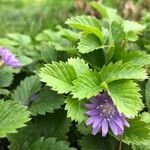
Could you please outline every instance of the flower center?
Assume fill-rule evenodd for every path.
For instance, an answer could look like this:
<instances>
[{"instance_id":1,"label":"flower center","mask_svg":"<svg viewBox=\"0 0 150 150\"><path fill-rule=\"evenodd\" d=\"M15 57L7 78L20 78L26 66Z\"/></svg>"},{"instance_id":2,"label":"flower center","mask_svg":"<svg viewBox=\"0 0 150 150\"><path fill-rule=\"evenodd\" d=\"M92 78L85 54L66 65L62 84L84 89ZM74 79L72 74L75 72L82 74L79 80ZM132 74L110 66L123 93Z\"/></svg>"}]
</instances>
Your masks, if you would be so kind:
<instances>
[{"instance_id":1,"label":"flower center","mask_svg":"<svg viewBox=\"0 0 150 150\"><path fill-rule=\"evenodd\" d=\"M115 107L111 104L107 102L105 103L100 105L96 108L99 109L101 112L100 116L101 115L108 117L111 117L115 110Z\"/></svg>"}]
</instances>

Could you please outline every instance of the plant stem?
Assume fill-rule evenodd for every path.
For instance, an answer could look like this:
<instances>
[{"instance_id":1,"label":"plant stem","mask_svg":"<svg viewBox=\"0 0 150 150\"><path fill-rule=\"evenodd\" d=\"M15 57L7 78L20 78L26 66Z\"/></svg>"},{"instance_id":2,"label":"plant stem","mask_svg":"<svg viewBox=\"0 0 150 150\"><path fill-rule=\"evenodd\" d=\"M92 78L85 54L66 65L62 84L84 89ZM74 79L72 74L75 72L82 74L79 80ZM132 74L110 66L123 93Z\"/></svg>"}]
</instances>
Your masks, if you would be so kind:
<instances>
[{"instance_id":1,"label":"plant stem","mask_svg":"<svg viewBox=\"0 0 150 150\"><path fill-rule=\"evenodd\" d=\"M123 133L120 137L119 150L122 150L122 145Z\"/></svg>"}]
</instances>

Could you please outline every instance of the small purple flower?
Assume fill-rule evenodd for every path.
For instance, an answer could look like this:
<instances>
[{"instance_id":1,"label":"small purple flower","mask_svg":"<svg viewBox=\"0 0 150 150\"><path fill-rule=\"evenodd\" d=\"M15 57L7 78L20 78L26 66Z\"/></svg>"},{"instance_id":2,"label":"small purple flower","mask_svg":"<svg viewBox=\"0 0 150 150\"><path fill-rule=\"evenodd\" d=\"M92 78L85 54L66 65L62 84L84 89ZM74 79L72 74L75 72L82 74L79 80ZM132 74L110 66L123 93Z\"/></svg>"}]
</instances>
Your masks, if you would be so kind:
<instances>
[{"instance_id":1,"label":"small purple flower","mask_svg":"<svg viewBox=\"0 0 150 150\"><path fill-rule=\"evenodd\" d=\"M112 99L111 98L107 93L107 92L102 93L104 94L100 94L90 99L91 103L90 104L86 104L85 106L88 110L86 113L87 116L89 116L88 120L86 121L86 125L92 125L93 130L92 133L94 135L96 135L99 131L101 128L102 132L102 136L105 137L108 132L109 126L114 134L115 135L122 135L124 131L124 126L130 127L127 121L126 122L125 117L123 114L119 113L117 109L113 103Z\"/></svg>"},{"instance_id":2,"label":"small purple flower","mask_svg":"<svg viewBox=\"0 0 150 150\"><path fill-rule=\"evenodd\" d=\"M16 55L14 55L11 53L10 53L8 49L6 49L0 48L0 56L2 60L5 64L14 68L20 67L21 65L20 61L14 56Z\"/></svg>"}]
</instances>

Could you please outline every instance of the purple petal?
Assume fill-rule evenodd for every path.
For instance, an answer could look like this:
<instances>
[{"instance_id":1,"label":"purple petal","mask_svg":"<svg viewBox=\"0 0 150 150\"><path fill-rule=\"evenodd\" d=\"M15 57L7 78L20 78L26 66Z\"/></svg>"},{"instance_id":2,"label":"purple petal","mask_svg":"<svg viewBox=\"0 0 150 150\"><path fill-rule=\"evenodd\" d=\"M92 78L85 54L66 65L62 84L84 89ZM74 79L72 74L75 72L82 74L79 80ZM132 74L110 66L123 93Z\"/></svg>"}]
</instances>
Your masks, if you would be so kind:
<instances>
[{"instance_id":1,"label":"purple petal","mask_svg":"<svg viewBox=\"0 0 150 150\"><path fill-rule=\"evenodd\" d=\"M119 117L115 116L114 118L113 116L113 122L114 120L116 124L123 130L124 130L124 126L122 121Z\"/></svg>"},{"instance_id":2,"label":"purple petal","mask_svg":"<svg viewBox=\"0 0 150 150\"><path fill-rule=\"evenodd\" d=\"M114 135L118 135L118 129L116 123L114 121L110 120L109 123L111 129L114 134Z\"/></svg>"},{"instance_id":3,"label":"purple petal","mask_svg":"<svg viewBox=\"0 0 150 150\"><path fill-rule=\"evenodd\" d=\"M93 128L92 133L94 135L96 135L98 132L100 128L98 127L100 126L95 126L97 127Z\"/></svg>"},{"instance_id":4,"label":"purple petal","mask_svg":"<svg viewBox=\"0 0 150 150\"><path fill-rule=\"evenodd\" d=\"M102 122L102 136L105 137L108 132L108 123L106 119L105 118Z\"/></svg>"},{"instance_id":5,"label":"purple petal","mask_svg":"<svg viewBox=\"0 0 150 150\"><path fill-rule=\"evenodd\" d=\"M87 111L86 114L87 115L91 116L100 114L99 110L93 109L95 110Z\"/></svg>"},{"instance_id":6,"label":"purple petal","mask_svg":"<svg viewBox=\"0 0 150 150\"><path fill-rule=\"evenodd\" d=\"M100 125L103 120L103 117L99 117L99 119L95 120L93 123L92 127L94 128L99 125Z\"/></svg>"},{"instance_id":7,"label":"purple petal","mask_svg":"<svg viewBox=\"0 0 150 150\"><path fill-rule=\"evenodd\" d=\"M85 104L85 107L90 110L94 109L98 106L95 104Z\"/></svg>"},{"instance_id":8,"label":"purple petal","mask_svg":"<svg viewBox=\"0 0 150 150\"><path fill-rule=\"evenodd\" d=\"M86 124L87 126L92 124L94 121L96 117L94 116L95 117L90 117L86 122Z\"/></svg>"}]
</instances>

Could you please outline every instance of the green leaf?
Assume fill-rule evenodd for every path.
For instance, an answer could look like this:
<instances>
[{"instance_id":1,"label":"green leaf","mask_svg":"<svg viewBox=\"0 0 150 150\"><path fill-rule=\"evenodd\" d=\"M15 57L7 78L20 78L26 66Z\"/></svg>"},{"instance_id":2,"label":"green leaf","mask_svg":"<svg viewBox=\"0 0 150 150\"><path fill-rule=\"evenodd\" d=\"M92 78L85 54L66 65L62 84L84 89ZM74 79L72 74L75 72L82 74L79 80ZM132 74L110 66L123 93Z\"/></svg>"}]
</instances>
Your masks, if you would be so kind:
<instances>
[{"instance_id":1,"label":"green leaf","mask_svg":"<svg viewBox=\"0 0 150 150\"><path fill-rule=\"evenodd\" d=\"M78 76L83 74L84 73L89 71L89 66L88 65L84 60L77 57L78 58L70 58L68 59L68 63L74 67L75 71Z\"/></svg>"},{"instance_id":2,"label":"green leaf","mask_svg":"<svg viewBox=\"0 0 150 150\"><path fill-rule=\"evenodd\" d=\"M96 35L101 41L103 44L104 40L103 34L101 30L102 28L99 20L94 17L88 16L75 16L77 17L72 17L66 21L66 24L69 24L71 27L79 29L87 33L91 33L90 34L92 33Z\"/></svg>"},{"instance_id":3,"label":"green leaf","mask_svg":"<svg viewBox=\"0 0 150 150\"><path fill-rule=\"evenodd\" d=\"M22 34L18 33L8 33L7 36L9 38L15 42L18 42L19 45L21 45L25 46L30 44L31 42L31 38L27 35Z\"/></svg>"},{"instance_id":4,"label":"green leaf","mask_svg":"<svg viewBox=\"0 0 150 150\"><path fill-rule=\"evenodd\" d=\"M89 35L85 35L81 38L79 43L78 44L77 50L78 48L79 50L79 52L85 54L83 53L88 53L100 48L104 48L104 46L102 46L102 45L98 38L93 34L87 34Z\"/></svg>"},{"instance_id":5,"label":"green leaf","mask_svg":"<svg viewBox=\"0 0 150 150\"><path fill-rule=\"evenodd\" d=\"M29 150L49 150L47 149L52 150L76 150L75 148L71 148L69 147L69 143L66 141L56 141L56 138L54 137L52 137L47 139L41 138L39 139L32 144L31 145L28 149Z\"/></svg>"},{"instance_id":6,"label":"green leaf","mask_svg":"<svg viewBox=\"0 0 150 150\"><path fill-rule=\"evenodd\" d=\"M54 109L58 109L60 108L63 103L64 105L64 97L61 95L59 95L55 92L49 89L51 88L48 87L44 87L44 89L43 87L37 96L37 99L34 101L33 102L30 108L30 110L32 114L33 115L42 114L40 115L45 115L46 112L54 112Z\"/></svg>"},{"instance_id":7,"label":"green leaf","mask_svg":"<svg viewBox=\"0 0 150 150\"><path fill-rule=\"evenodd\" d=\"M142 121L140 116L136 117L136 118L129 121L130 127L131 128L126 128L124 134L123 138L124 142L126 142L128 144L142 145L146 145L148 144L149 146L150 136L150 124L149 124L144 121Z\"/></svg>"},{"instance_id":8,"label":"green leaf","mask_svg":"<svg viewBox=\"0 0 150 150\"><path fill-rule=\"evenodd\" d=\"M77 99L73 99L72 97L68 97L65 102L66 103L65 110L67 110L67 117L70 117L72 121L73 120L74 120L80 123L84 121L85 119L85 114L84 103L80 101Z\"/></svg>"},{"instance_id":9,"label":"green leaf","mask_svg":"<svg viewBox=\"0 0 150 150\"><path fill-rule=\"evenodd\" d=\"M18 131L16 129L26 126L25 123L30 120L29 116L29 112L27 111L25 106L23 106L17 102L11 101L6 101L0 100L0 137L5 137L10 133L14 133Z\"/></svg>"},{"instance_id":10,"label":"green leaf","mask_svg":"<svg viewBox=\"0 0 150 150\"><path fill-rule=\"evenodd\" d=\"M54 91L56 91L61 94L63 93L67 93L70 92L73 85L73 83L72 83L76 78L76 73L72 65L68 64L69 63L59 62L60 63L56 62L52 62L52 64L46 64L45 67L41 68L41 71L39 75L41 79L41 81L45 82L47 86L51 86Z\"/></svg>"},{"instance_id":11,"label":"green leaf","mask_svg":"<svg viewBox=\"0 0 150 150\"><path fill-rule=\"evenodd\" d=\"M121 61L120 61L114 64L111 63L106 66L104 66L101 70L99 74L100 74L101 80L107 82L105 83L109 83L116 80L125 79L132 79L143 80L147 78L146 70L140 66L139 65L135 65L131 63L124 63L123 65Z\"/></svg>"},{"instance_id":12,"label":"green leaf","mask_svg":"<svg viewBox=\"0 0 150 150\"><path fill-rule=\"evenodd\" d=\"M39 115L35 117L34 116L30 122L29 122L27 127L19 129L19 132L17 133L8 135L8 139L11 144L10 145L10 149L13 150L15 149L22 150L22 146L25 145L27 146L30 145L37 140L42 137L48 138L51 137L57 137L57 140L66 140L67 138L67 134L70 128L70 118L69 120L66 116L66 112L62 110L58 110L54 112L56 113L47 113L47 114L43 116Z\"/></svg>"},{"instance_id":13,"label":"green leaf","mask_svg":"<svg viewBox=\"0 0 150 150\"><path fill-rule=\"evenodd\" d=\"M145 93L146 103L146 107L147 105L149 112L150 110L150 78L146 84Z\"/></svg>"},{"instance_id":14,"label":"green leaf","mask_svg":"<svg viewBox=\"0 0 150 150\"><path fill-rule=\"evenodd\" d=\"M22 81L21 82L19 86L18 86L14 92L13 97L13 99L20 102L24 105L29 106L30 104L33 100L34 94L35 94L40 90L41 86L41 84L39 78L36 76L29 76L31 77L27 77Z\"/></svg>"},{"instance_id":15,"label":"green leaf","mask_svg":"<svg viewBox=\"0 0 150 150\"><path fill-rule=\"evenodd\" d=\"M83 136L81 140L79 142L81 146L82 150L116 150L118 147L116 140L112 137L103 138L99 135L94 136L92 135L85 135L87 136Z\"/></svg>"},{"instance_id":16,"label":"green leaf","mask_svg":"<svg viewBox=\"0 0 150 150\"><path fill-rule=\"evenodd\" d=\"M131 80L121 80L119 81L115 81L109 84L108 87L108 92L117 108L117 109L128 117L132 117L138 114L139 111L143 108L143 104L140 98L141 98L139 91L140 90L137 84Z\"/></svg>"},{"instance_id":17,"label":"green leaf","mask_svg":"<svg viewBox=\"0 0 150 150\"><path fill-rule=\"evenodd\" d=\"M8 67L2 67L4 68L0 68L0 87L6 87L10 86L11 82L12 84L13 78L13 74L12 70Z\"/></svg>"},{"instance_id":18,"label":"green leaf","mask_svg":"<svg viewBox=\"0 0 150 150\"><path fill-rule=\"evenodd\" d=\"M111 20L115 19L116 15L117 17L117 13L116 9L111 8L104 5L99 2L100 3L96 2L94 2L94 1L90 3L92 7L98 11L102 16L102 17L107 18L109 18L109 20L113 19Z\"/></svg>"},{"instance_id":19,"label":"green leaf","mask_svg":"<svg viewBox=\"0 0 150 150\"><path fill-rule=\"evenodd\" d=\"M81 99L85 98L89 98L96 95L103 90L101 86L100 85L101 81L99 77L99 74L95 71L93 71L89 70L89 71L80 76L80 77L73 82L74 85L72 89L72 93L71 93L73 96L73 98L77 98Z\"/></svg>"},{"instance_id":20,"label":"green leaf","mask_svg":"<svg viewBox=\"0 0 150 150\"><path fill-rule=\"evenodd\" d=\"M137 65L141 65L142 66L150 64L150 55L140 51L132 51L128 52L124 52L122 56L121 57L122 62L125 63L130 62L132 64Z\"/></svg>"},{"instance_id":21,"label":"green leaf","mask_svg":"<svg viewBox=\"0 0 150 150\"><path fill-rule=\"evenodd\" d=\"M144 25L142 25L137 22L133 21L125 20L124 23L124 31L127 32L131 31L136 32L136 33L141 31L144 30L146 26Z\"/></svg>"}]
</instances>

